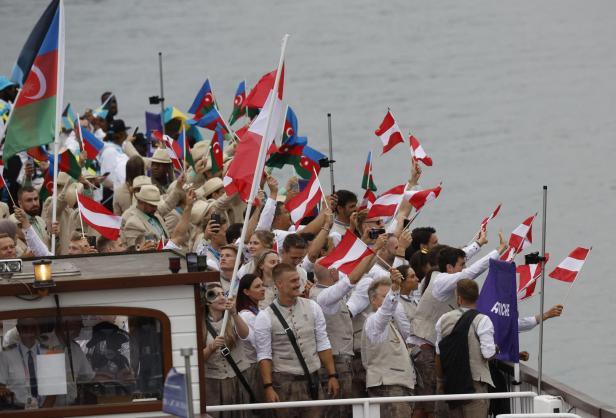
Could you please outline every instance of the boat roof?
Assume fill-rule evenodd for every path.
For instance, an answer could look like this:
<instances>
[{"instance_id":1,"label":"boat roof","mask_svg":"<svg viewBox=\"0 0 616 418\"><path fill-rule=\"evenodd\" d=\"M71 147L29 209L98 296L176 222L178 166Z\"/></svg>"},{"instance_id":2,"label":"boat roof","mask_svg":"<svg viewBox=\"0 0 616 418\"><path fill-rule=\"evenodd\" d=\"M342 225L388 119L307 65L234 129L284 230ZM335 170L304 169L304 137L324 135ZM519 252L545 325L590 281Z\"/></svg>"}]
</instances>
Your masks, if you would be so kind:
<instances>
[{"instance_id":1,"label":"boat roof","mask_svg":"<svg viewBox=\"0 0 616 418\"><path fill-rule=\"evenodd\" d=\"M180 254L170 250L163 251L135 252L46 257L52 261L52 277L55 283L55 287L50 288L50 293L56 293L126 288L135 288L169 286L181 284L189 285L219 280L219 273L211 271L207 272L187 272L184 257ZM39 259L24 259L22 263L22 272L14 274L11 278L0 278L0 296L9 296L36 293L31 285L34 280L34 270L33 263ZM178 274L171 273L169 269L169 257L181 257L181 268Z\"/></svg>"}]
</instances>

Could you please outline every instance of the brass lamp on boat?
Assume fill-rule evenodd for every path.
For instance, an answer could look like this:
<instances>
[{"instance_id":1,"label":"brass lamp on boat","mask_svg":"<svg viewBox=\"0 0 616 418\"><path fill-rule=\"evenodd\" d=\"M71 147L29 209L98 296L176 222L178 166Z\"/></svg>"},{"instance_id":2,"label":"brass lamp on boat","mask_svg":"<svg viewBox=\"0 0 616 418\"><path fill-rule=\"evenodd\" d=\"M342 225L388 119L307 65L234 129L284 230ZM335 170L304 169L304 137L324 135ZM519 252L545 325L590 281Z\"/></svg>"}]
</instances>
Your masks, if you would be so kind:
<instances>
[{"instance_id":1,"label":"brass lamp on boat","mask_svg":"<svg viewBox=\"0 0 616 418\"><path fill-rule=\"evenodd\" d=\"M52 260L42 259L37 261L33 262L34 270L34 278L33 287L37 289L53 287L56 285L52 278L52 267L51 269Z\"/></svg>"}]
</instances>

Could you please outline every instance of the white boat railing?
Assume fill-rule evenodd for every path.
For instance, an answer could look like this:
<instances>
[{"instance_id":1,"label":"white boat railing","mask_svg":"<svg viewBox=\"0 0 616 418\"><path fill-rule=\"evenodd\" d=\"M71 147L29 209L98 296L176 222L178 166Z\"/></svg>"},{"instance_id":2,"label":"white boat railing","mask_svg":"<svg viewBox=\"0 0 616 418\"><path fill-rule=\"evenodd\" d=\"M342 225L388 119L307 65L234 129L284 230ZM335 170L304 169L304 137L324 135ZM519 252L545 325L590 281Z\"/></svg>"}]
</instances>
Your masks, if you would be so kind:
<instances>
[{"instance_id":1,"label":"white boat railing","mask_svg":"<svg viewBox=\"0 0 616 418\"><path fill-rule=\"evenodd\" d=\"M578 415L570 413L522 413L520 414L500 414L495 417L497 418L583 418Z\"/></svg>"},{"instance_id":2,"label":"white boat railing","mask_svg":"<svg viewBox=\"0 0 616 418\"><path fill-rule=\"evenodd\" d=\"M385 403L407 402L412 403L421 402L442 401L465 400L492 399L502 399L533 398L538 395L530 390L526 392L475 393L471 394L444 395L412 396L359 398L339 399L305 401L283 402L270 403L236 404L209 406L206 407L206 412L236 411L293 408L352 405L353 407L353 418L380 418L380 404Z\"/></svg>"}]
</instances>

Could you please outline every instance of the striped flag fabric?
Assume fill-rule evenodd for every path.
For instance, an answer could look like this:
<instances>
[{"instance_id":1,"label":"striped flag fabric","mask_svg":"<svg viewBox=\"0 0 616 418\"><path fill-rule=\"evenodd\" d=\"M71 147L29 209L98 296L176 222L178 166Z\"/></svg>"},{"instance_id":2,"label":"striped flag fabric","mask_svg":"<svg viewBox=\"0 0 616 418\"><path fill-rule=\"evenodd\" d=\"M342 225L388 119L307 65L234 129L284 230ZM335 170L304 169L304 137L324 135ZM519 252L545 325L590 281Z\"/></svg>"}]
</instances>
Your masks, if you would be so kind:
<instances>
[{"instance_id":1,"label":"striped flag fabric","mask_svg":"<svg viewBox=\"0 0 616 418\"><path fill-rule=\"evenodd\" d=\"M516 271L519 281L517 293L520 300L527 299L533 295L536 287L536 283L541 274L542 268L542 263L538 264L534 264L520 265L516 267ZM549 253L545 253L545 264L549 259Z\"/></svg>"},{"instance_id":2,"label":"striped flag fabric","mask_svg":"<svg viewBox=\"0 0 616 418\"><path fill-rule=\"evenodd\" d=\"M276 69L262 76L252 89L246 98L246 108L260 109L264 107L270 91L273 90L275 82L276 74L277 70ZM278 90L278 98L282 100L284 88L284 78L285 68L283 62Z\"/></svg>"},{"instance_id":3,"label":"striped flag fabric","mask_svg":"<svg viewBox=\"0 0 616 418\"><path fill-rule=\"evenodd\" d=\"M381 217L392 217L395 213L398 206L401 202L405 192L405 184L401 184L390 189L383 193L375 200L370 209L367 216L368 218Z\"/></svg>"},{"instance_id":4,"label":"striped flag fabric","mask_svg":"<svg viewBox=\"0 0 616 418\"><path fill-rule=\"evenodd\" d=\"M220 113L216 107L212 107L206 114L197 119L190 119L185 122L190 126L197 126L211 130L215 130L216 126L219 124L224 126L224 122Z\"/></svg>"},{"instance_id":5,"label":"striped flag fabric","mask_svg":"<svg viewBox=\"0 0 616 418\"><path fill-rule=\"evenodd\" d=\"M433 166L433 160L428 156L419 142L415 136L410 135L409 142L412 152L413 159L417 161L421 161L424 165L429 166Z\"/></svg>"},{"instance_id":6,"label":"striped flag fabric","mask_svg":"<svg viewBox=\"0 0 616 418\"><path fill-rule=\"evenodd\" d=\"M224 160L223 156L224 142L224 138L222 130L222 126L219 124L216 128L214 136L211 141L210 144L211 170L212 173L217 173L223 170L223 166Z\"/></svg>"},{"instance_id":7,"label":"striped flag fabric","mask_svg":"<svg viewBox=\"0 0 616 418\"><path fill-rule=\"evenodd\" d=\"M198 120L213 109L215 104L213 95L209 81L209 79L206 79L196 96L188 112L194 114L194 120Z\"/></svg>"},{"instance_id":8,"label":"striped flag fabric","mask_svg":"<svg viewBox=\"0 0 616 418\"><path fill-rule=\"evenodd\" d=\"M79 193L77 201L79 210L82 220L96 230L104 237L111 240L117 240L120 235L122 220L121 216L117 216L99 203Z\"/></svg>"},{"instance_id":9,"label":"striped flag fabric","mask_svg":"<svg viewBox=\"0 0 616 418\"><path fill-rule=\"evenodd\" d=\"M0 189L4 188L6 185L6 183L3 176L4 166L3 160L0 160Z\"/></svg>"},{"instance_id":10,"label":"striped flag fabric","mask_svg":"<svg viewBox=\"0 0 616 418\"><path fill-rule=\"evenodd\" d=\"M238 119L246 113L246 108L245 104L246 98L246 92L245 81L241 81L239 84L235 94L234 101L233 109L229 119L229 125L233 125Z\"/></svg>"},{"instance_id":11,"label":"striped flag fabric","mask_svg":"<svg viewBox=\"0 0 616 418\"><path fill-rule=\"evenodd\" d=\"M377 199L376 196L372 190L368 189L365 192L361 202L357 210L358 211L366 210L367 209L369 210Z\"/></svg>"},{"instance_id":12,"label":"striped flag fabric","mask_svg":"<svg viewBox=\"0 0 616 418\"><path fill-rule=\"evenodd\" d=\"M480 227L480 231L485 231L490 220L491 220L497 216L500 210L502 204L500 202L498 205L492 213L487 217L482 220Z\"/></svg>"},{"instance_id":13,"label":"striped flag fabric","mask_svg":"<svg viewBox=\"0 0 616 418\"><path fill-rule=\"evenodd\" d=\"M6 134L3 155L6 160L17 153L33 147L53 142L56 132L59 128L56 124L61 122L56 120L60 115L57 106L62 103L64 64L64 41L63 12L60 0L53 0L35 26L24 46L13 70L12 80L23 86L17 96L13 109L6 126Z\"/></svg>"},{"instance_id":14,"label":"striped flag fabric","mask_svg":"<svg viewBox=\"0 0 616 418\"><path fill-rule=\"evenodd\" d=\"M588 255L592 248L576 247L549 275L549 277L565 282L573 283L576 279L583 266Z\"/></svg>"},{"instance_id":15,"label":"striped flag fabric","mask_svg":"<svg viewBox=\"0 0 616 418\"><path fill-rule=\"evenodd\" d=\"M62 124L65 130L69 131L74 129L77 121L77 115L74 111L70 103L66 106L66 107L62 114Z\"/></svg>"},{"instance_id":16,"label":"striped flag fabric","mask_svg":"<svg viewBox=\"0 0 616 418\"><path fill-rule=\"evenodd\" d=\"M310 215L321 200L323 196L323 194L317 174L313 172L313 176L304 189L285 204L286 209L288 210L292 221L297 228L303 218Z\"/></svg>"},{"instance_id":17,"label":"striped flag fabric","mask_svg":"<svg viewBox=\"0 0 616 418\"><path fill-rule=\"evenodd\" d=\"M422 209L425 204L431 201L436 199L440 194L442 189L441 185L434 188L416 191L407 191L405 196L409 196L408 200L414 208L418 211Z\"/></svg>"},{"instance_id":18,"label":"striped flag fabric","mask_svg":"<svg viewBox=\"0 0 616 418\"><path fill-rule=\"evenodd\" d=\"M369 151L362 178L362 182L361 187L366 190L371 190L372 192L376 192L377 188L373 180L372 169L372 155L371 151Z\"/></svg>"},{"instance_id":19,"label":"striped flag fabric","mask_svg":"<svg viewBox=\"0 0 616 418\"><path fill-rule=\"evenodd\" d=\"M366 244L349 230L347 230L339 244L325 257L317 262L328 269L336 269L346 274L350 274L356 266L360 263L362 259L374 253Z\"/></svg>"},{"instance_id":20,"label":"striped flag fabric","mask_svg":"<svg viewBox=\"0 0 616 418\"><path fill-rule=\"evenodd\" d=\"M86 150L87 158L94 161L104 146L104 143L85 127L81 127L81 132L83 149Z\"/></svg>"},{"instance_id":21,"label":"striped flag fabric","mask_svg":"<svg viewBox=\"0 0 616 418\"><path fill-rule=\"evenodd\" d=\"M375 133L380 139L383 145L383 149L382 154L384 154L391 150L395 145L404 141L402 133L393 116L390 111L388 111L379 127L375 132Z\"/></svg>"},{"instance_id":22,"label":"striped flag fabric","mask_svg":"<svg viewBox=\"0 0 616 418\"><path fill-rule=\"evenodd\" d=\"M504 261L512 261L519 252L528 247L532 244L532 225L537 215L536 213L526 219L517 227L511 233L508 244L509 244L509 249L499 258Z\"/></svg>"}]
</instances>

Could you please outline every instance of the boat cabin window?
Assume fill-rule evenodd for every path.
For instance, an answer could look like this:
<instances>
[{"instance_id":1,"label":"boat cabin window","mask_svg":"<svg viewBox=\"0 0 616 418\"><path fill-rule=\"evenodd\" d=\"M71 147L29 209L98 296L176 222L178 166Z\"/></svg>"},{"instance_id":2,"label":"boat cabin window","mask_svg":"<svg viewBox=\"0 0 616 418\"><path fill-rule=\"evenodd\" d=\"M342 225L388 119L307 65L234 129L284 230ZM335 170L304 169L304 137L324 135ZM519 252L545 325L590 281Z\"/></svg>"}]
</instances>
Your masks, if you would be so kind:
<instances>
[{"instance_id":1,"label":"boat cabin window","mask_svg":"<svg viewBox=\"0 0 616 418\"><path fill-rule=\"evenodd\" d=\"M161 312L155 311L164 317L121 313L129 309L117 308L117 315L112 308L105 308L105 313L93 313L81 308L69 308L71 314L57 315L53 309L23 311L25 315L0 320L0 417L4 415L15 416L17 411L37 409L43 414L42 408L52 412L59 408L63 409L63 416L78 415L88 415L88 408L95 405L99 408L121 404L136 405L161 400L165 373L170 363L170 347L164 347L164 334L169 332L168 319ZM23 411L27 414L35 411Z\"/></svg>"}]
</instances>

